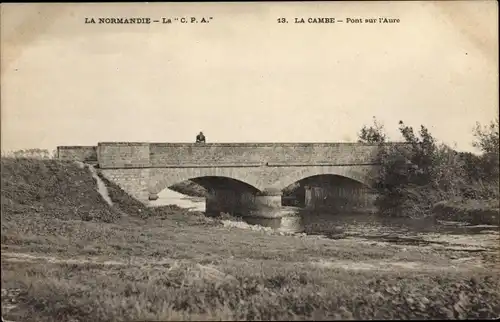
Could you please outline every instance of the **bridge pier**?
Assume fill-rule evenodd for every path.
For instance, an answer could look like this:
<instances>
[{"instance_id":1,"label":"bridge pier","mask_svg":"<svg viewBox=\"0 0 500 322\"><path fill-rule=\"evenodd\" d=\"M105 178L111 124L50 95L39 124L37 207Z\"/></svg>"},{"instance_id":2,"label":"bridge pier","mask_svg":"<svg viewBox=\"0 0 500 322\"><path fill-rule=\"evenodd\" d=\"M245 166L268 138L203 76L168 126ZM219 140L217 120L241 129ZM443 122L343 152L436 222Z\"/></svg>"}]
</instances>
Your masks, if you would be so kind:
<instances>
[{"instance_id":1,"label":"bridge pier","mask_svg":"<svg viewBox=\"0 0 500 322\"><path fill-rule=\"evenodd\" d=\"M278 190L274 191L268 190L259 193L254 196L249 205L249 210L247 215L251 217L268 218L280 218L283 216L282 207L282 192Z\"/></svg>"}]
</instances>

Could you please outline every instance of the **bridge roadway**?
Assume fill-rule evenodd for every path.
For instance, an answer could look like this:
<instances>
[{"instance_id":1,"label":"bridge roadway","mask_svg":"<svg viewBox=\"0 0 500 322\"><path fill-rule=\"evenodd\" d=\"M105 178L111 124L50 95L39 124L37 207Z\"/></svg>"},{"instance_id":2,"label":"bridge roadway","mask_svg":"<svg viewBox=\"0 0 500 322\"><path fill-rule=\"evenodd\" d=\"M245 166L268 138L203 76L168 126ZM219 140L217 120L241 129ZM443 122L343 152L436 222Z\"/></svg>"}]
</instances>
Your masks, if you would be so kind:
<instances>
[{"instance_id":1,"label":"bridge roadway","mask_svg":"<svg viewBox=\"0 0 500 322\"><path fill-rule=\"evenodd\" d=\"M58 158L62 160L76 160L96 164L104 176L117 184L130 195L143 202L156 199L161 191L177 183L192 179L203 178L204 186L211 192L207 198L207 211L237 211L243 209L250 209L249 213L264 217L279 217L282 191L289 186L304 179L318 176L329 175L348 178L366 187L371 187L377 166L376 157L379 146L359 143L211 143L205 144L183 143L110 142L102 142L95 146L58 146Z\"/></svg>"}]
</instances>

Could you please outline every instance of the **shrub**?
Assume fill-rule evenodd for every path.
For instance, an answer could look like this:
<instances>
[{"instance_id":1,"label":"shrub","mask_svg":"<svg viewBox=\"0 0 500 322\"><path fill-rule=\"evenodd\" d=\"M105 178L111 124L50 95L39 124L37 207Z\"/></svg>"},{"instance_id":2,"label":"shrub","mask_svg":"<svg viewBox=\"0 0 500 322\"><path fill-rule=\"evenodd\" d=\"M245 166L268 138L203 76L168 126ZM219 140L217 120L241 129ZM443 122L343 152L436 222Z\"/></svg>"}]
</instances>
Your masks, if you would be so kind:
<instances>
[{"instance_id":1,"label":"shrub","mask_svg":"<svg viewBox=\"0 0 500 322\"><path fill-rule=\"evenodd\" d=\"M420 217L429 215L434 205L439 201L459 198L470 199L490 199L499 197L498 178L498 120L483 128L478 124L475 129L476 141L473 146L479 147L483 153L478 156L471 153L460 153L445 145L438 143L427 128L423 124L417 134L411 126L405 125L403 121L399 121L399 130L404 139L404 144L388 144L383 125L377 122L374 117L374 126L364 126L359 134L359 142L379 144L380 148L378 156L378 161L381 166L376 179L376 189L378 193L376 205L381 214L396 216L416 216Z\"/></svg>"}]
</instances>

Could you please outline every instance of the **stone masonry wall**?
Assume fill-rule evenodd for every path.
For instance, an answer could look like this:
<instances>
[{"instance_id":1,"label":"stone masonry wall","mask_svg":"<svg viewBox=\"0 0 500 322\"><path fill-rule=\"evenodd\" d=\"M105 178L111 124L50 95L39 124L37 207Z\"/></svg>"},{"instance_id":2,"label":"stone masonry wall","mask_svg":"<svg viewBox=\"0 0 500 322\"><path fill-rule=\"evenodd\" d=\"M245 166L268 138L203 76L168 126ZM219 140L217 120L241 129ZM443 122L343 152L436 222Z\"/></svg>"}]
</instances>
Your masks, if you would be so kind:
<instances>
[{"instance_id":1,"label":"stone masonry wall","mask_svg":"<svg viewBox=\"0 0 500 322\"><path fill-rule=\"evenodd\" d=\"M133 197L143 202L148 201L149 191L148 187L150 178L150 169L100 169L101 173L109 180L115 183L119 186L126 192Z\"/></svg>"},{"instance_id":2,"label":"stone masonry wall","mask_svg":"<svg viewBox=\"0 0 500 322\"><path fill-rule=\"evenodd\" d=\"M110 168L147 168L151 166L150 161L150 149L148 143L99 143L97 149L99 163L99 167L103 169Z\"/></svg>"},{"instance_id":3,"label":"stone masonry wall","mask_svg":"<svg viewBox=\"0 0 500 322\"><path fill-rule=\"evenodd\" d=\"M266 164L272 165L315 164L370 164L374 162L374 158L378 147L370 145L343 143L287 143L237 144L205 144L201 145L191 144L175 144L153 143L150 146L150 162L153 167L172 166L182 166L219 165L241 165L256 166Z\"/></svg>"},{"instance_id":4,"label":"stone masonry wall","mask_svg":"<svg viewBox=\"0 0 500 322\"><path fill-rule=\"evenodd\" d=\"M291 165L363 165L375 163L375 159L378 147L374 145L355 143L222 143L203 144L178 143L109 142L111 143L99 143L97 147L93 146L64 146L58 147L59 159L77 159L81 161L92 160L98 160L101 168L193 167L202 166L234 166Z\"/></svg>"},{"instance_id":5,"label":"stone masonry wall","mask_svg":"<svg viewBox=\"0 0 500 322\"><path fill-rule=\"evenodd\" d=\"M378 146L355 143L241 143L208 144L174 143L111 142L109 143L99 143L97 147L89 146L68 146L58 147L59 158L68 160L93 161L98 160L100 168L132 168L165 167L191 167L216 165L221 166L260 166L266 164L270 166L289 165L315 165L328 164L332 165L367 164L373 164Z\"/></svg>"}]
</instances>

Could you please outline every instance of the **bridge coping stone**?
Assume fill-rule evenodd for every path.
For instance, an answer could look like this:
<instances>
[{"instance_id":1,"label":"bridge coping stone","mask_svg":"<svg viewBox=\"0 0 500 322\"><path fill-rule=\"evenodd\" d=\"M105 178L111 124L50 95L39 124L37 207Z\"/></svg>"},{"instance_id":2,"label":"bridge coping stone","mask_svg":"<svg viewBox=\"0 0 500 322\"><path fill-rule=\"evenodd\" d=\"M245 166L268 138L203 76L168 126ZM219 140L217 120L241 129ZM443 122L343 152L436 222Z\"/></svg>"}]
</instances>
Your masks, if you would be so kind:
<instances>
[{"instance_id":1,"label":"bridge coping stone","mask_svg":"<svg viewBox=\"0 0 500 322\"><path fill-rule=\"evenodd\" d=\"M311 147L309 146L320 147L345 146L379 146L379 144L362 143L354 142L294 142L286 142L282 143L278 142L266 142L258 143L260 142L238 143L179 143L157 142L99 142L97 146L106 145L131 146L146 145L154 146L177 147L175 146L183 147L188 146L211 147L270 147L275 146L298 147ZM391 142L390 145L403 145L406 143L400 142Z\"/></svg>"}]
</instances>

